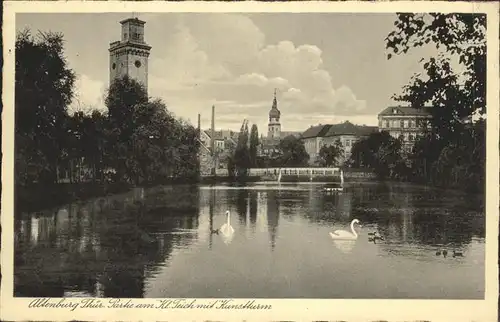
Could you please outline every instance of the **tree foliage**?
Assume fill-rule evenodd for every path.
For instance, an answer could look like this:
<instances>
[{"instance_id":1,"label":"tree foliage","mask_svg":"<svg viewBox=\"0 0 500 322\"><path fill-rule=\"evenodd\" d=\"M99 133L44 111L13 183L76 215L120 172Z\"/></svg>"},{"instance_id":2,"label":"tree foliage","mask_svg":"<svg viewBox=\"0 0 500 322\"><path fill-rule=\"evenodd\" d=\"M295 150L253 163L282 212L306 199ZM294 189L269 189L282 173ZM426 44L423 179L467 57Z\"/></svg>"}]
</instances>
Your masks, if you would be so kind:
<instances>
[{"instance_id":1,"label":"tree foliage","mask_svg":"<svg viewBox=\"0 0 500 322\"><path fill-rule=\"evenodd\" d=\"M105 101L108 112L94 110L89 113L78 111L70 115L67 110L73 96L75 74L68 67L64 57L63 36L59 34L41 33L34 38L28 30L18 34L16 41L16 183L23 185L57 182L63 174L69 174L70 181L75 182L83 180L106 181L105 170L113 168L116 172L115 180L139 184L182 178L196 178L199 170L198 155L199 142L197 130L186 122L173 116L162 101L149 99L145 89L141 84L127 77L115 80L110 86Z\"/></svg>"},{"instance_id":2,"label":"tree foliage","mask_svg":"<svg viewBox=\"0 0 500 322\"><path fill-rule=\"evenodd\" d=\"M387 131L371 133L368 137L362 139L354 143L351 152L351 164L355 167L364 167L373 169L380 178L393 177L396 175L395 169L401 167L401 163L403 162L401 154L401 141L392 137Z\"/></svg>"},{"instance_id":3,"label":"tree foliage","mask_svg":"<svg viewBox=\"0 0 500 322\"><path fill-rule=\"evenodd\" d=\"M176 119L167 109L166 105L159 99L150 101L143 86L136 81L125 76L121 79L115 80L109 90L106 100L108 108L108 123L110 127L110 133L108 149L113 152L110 162L116 170L119 179L136 183L159 181L171 178L186 177L194 177L199 167L197 156L199 145L197 138L197 130L192 126L181 120Z\"/></svg>"},{"instance_id":4,"label":"tree foliage","mask_svg":"<svg viewBox=\"0 0 500 322\"><path fill-rule=\"evenodd\" d=\"M400 13L395 22L395 29L386 39L389 60L394 55L405 54L415 48L425 46L433 46L440 52L436 56L420 60L425 73L415 74L404 87L401 94L395 95L396 100L408 102L414 107L421 108L425 105L427 110L431 115L430 128L423 136L418 138L410 157L412 174L414 179L446 186L460 186L465 188L484 189L485 166L485 150L484 119L471 124L472 116L484 116L486 112L486 15L454 13L450 14L434 13L426 14Z\"/></svg>"},{"instance_id":5,"label":"tree foliage","mask_svg":"<svg viewBox=\"0 0 500 322\"><path fill-rule=\"evenodd\" d=\"M257 152L259 144L258 129L256 124L253 124L251 128L250 137L250 144L249 149L250 159L250 163L251 167L256 167L257 165Z\"/></svg>"},{"instance_id":6,"label":"tree foliage","mask_svg":"<svg viewBox=\"0 0 500 322\"><path fill-rule=\"evenodd\" d=\"M471 116L475 113L484 114L486 110L486 16L482 14L449 14L435 13L425 14L401 13L395 23L396 30L390 33L386 39L386 44L389 51L388 58L395 54L405 54L414 48L433 44L440 52L439 56L421 60L425 73L414 75L401 94L394 96L398 100L408 102L412 105L420 108L427 104L432 106L428 109L432 116L431 122L433 135L445 140L452 141L456 138L456 134L463 132L465 125L463 120Z\"/></svg>"},{"instance_id":7,"label":"tree foliage","mask_svg":"<svg viewBox=\"0 0 500 322\"><path fill-rule=\"evenodd\" d=\"M242 124L239 134L236 148L235 149L233 158L230 163L232 174L241 179L246 177L248 174L248 170L251 166L251 157L249 149L249 139L250 141L249 133L248 124L246 120Z\"/></svg>"},{"instance_id":8,"label":"tree foliage","mask_svg":"<svg viewBox=\"0 0 500 322\"><path fill-rule=\"evenodd\" d=\"M323 145L320 149L318 157L316 161L317 164L322 167L328 167L332 166L337 165L339 160L344 154L344 149L341 141L337 139L332 146Z\"/></svg>"},{"instance_id":9,"label":"tree foliage","mask_svg":"<svg viewBox=\"0 0 500 322\"><path fill-rule=\"evenodd\" d=\"M306 150L303 142L299 139L291 135L290 135L281 140L278 146L280 151L281 156L279 158L279 162L282 167L298 167L307 166L310 157Z\"/></svg>"},{"instance_id":10,"label":"tree foliage","mask_svg":"<svg viewBox=\"0 0 500 322\"><path fill-rule=\"evenodd\" d=\"M62 142L60 138L64 136L64 125L68 107L71 103L74 93L75 74L67 65L64 55L63 35L55 33L39 33L34 37L28 29L17 34L15 50L15 117L16 139L16 171L18 183L24 184L31 180L47 183L54 183L58 177L56 168L61 158Z\"/></svg>"}]
</instances>

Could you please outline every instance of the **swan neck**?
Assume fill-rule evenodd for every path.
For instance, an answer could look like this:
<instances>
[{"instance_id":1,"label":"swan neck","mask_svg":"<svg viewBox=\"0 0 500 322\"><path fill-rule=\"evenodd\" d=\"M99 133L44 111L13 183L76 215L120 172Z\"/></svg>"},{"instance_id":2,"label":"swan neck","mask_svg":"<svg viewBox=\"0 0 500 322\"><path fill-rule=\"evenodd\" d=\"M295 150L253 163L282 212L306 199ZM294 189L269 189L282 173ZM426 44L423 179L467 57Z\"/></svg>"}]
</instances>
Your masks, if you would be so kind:
<instances>
[{"instance_id":1,"label":"swan neck","mask_svg":"<svg viewBox=\"0 0 500 322\"><path fill-rule=\"evenodd\" d=\"M354 236L357 237L358 236L355 230L354 229L354 222L355 221L351 222L351 230Z\"/></svg>"},{"instance_id":2,"label":"swan neck","mask_svg":"<svg viewBox=\"0 0 500 322\"><path fill-rule=\"evenodd\" d=\"M227 224L230 225L230 213L227 213Z\"/></svg>"}]
</instances>

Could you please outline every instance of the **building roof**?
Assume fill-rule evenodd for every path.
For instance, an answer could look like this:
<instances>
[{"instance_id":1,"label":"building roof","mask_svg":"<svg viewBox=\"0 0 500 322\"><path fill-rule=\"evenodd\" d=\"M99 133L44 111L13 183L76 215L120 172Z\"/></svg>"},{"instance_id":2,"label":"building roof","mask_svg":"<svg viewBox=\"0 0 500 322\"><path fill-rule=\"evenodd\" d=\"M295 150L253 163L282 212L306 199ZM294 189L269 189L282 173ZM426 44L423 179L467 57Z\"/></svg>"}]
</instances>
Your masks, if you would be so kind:
<instances>
[{"instance_id":1,"label":"building roof","mask_svg":"<svg viewBox=\"0 0 500 322\"><path fill-rule=\"evenodd\" d=\"M305 138L322 137L328 132L331 126L331 125L328 124L324 125L319 124L321 125L312 126L304 132L302 133L301 137L305 139Z\"/></svg>"},{"instance_id":2,"label":"building roof","mask_svg":"<svg viewBox=\"0 0 500 322\"><path fill-rule=\"evenodd\" d=\"M380 111L379 116L394 115L398 115L417 116L425 116L429 115L425 107L419 108L410 107L398 106L392 106L385 108L381 113Z\"/></svg>"},{"instance_id":3,"label":"building roof","mask_svg":"<svg viewBox=\"0 0 500 322\"><path fill-rule=\"evenodd\" d=\"M331 124L312 126L308 129L302 134L302 138L326 137L340 135L348 135L363 136L378 131L378 127L374 126L362 126L353 124L348 121L337 124Z\"/></svg>"},{"instance_id":4,"label":"building roof","mask_svg":"<svg viewBox=\"0 0 500 322\"><path fill-rule=\"evenodd\" d=\"M231 130L217 130L219 131L214 131L214 139L217 140L223 140L228 139L237 140L239 133L240 132L235 132ZM204 131L209 138L211 138L211 130L204 130Z\"/></svg>"},{"instance_id":5,"label":"building roof","mask_svg":"<svg viewBox=\"0 0 500 322\"><path fill-rule=\"evenodd\" d=\"M378 130L378 127L374 126L361 126L353 124L348 121L343 122L345 123L336 124L331 126L327 133L324 135L325 137L339 135L351 135L362 136L367 135Z\"/></svg>"}]
</instances>

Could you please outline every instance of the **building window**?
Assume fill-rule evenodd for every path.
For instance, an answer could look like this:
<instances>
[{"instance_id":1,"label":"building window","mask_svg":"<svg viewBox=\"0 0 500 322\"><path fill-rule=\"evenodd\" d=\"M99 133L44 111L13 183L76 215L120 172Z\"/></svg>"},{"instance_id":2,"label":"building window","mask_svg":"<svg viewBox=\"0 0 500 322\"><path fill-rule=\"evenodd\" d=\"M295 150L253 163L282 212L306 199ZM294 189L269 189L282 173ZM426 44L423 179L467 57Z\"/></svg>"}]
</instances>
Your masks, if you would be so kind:
<instances>
[{"instance_id":1,"label":"building window","mask_svg":"<svg viewBox=\"0 0 500 322\"><path fill-rule=\"evenodd\" d=\"M404 141L408 141L409 137L409 134L408 133L404 133Z\"/></svg>"},{"instance_id":2,"label":"building window","mask_svg":"<svg viewBox=\"0 0 500 322\"><path fill-rule=\"evenodd\" d=\"M402 127L406 128L410 125L409 124L408 120L404 120L404 126Z\"/></svg>"},{"instance_id":3,"label":"building window","mask_svg":"<svg viewBox=\"0 0 500 322\"><path fill-rule=\"evenodd\" d=\"M384 123L386 123L386 128L389 128L390 126L390 122L388 120Z\"/></svg>"},{"instance_id":4,"label":"building window","mask_svg":"<svg viewBox=\"0 0 500 322\"><path fill-rule=\"evenodd\" d=\"M400 128L404 128L404 122L402 119L400 122Z\"/></svg>"},{"instance_id":5,"label":"building window","mask_svg":"<svg viewBox=\"0 0 500 322\"><path fill-rule=\"evenodd\" d=\"M414 137L415 138L413 134L409 134L409 141L414 141Z\"/></svg>"}]
</instances>

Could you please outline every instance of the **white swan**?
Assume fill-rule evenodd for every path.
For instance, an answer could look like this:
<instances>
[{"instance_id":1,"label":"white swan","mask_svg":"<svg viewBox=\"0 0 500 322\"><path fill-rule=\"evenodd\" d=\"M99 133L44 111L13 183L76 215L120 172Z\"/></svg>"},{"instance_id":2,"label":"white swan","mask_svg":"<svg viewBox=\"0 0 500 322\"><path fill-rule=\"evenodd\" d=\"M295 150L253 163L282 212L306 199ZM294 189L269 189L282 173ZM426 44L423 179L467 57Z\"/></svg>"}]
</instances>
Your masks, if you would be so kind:
<instances>
[{"instance_id":1,"label":"white swan","mask_svg":"<svg viewBox=\"0 0 500 322\"><path fill-rule=\"evenodd\" d=\"M223 224L219 230L219 231L222 235L225 243L227 244L227 243L231 242L232 239L234 234L234 230L230 223L230 212L228 211L226 211L227 221L225 224Z\"/></svg>"},{"instance_id":2,"label":"white swan","mask_svg":"<svg viewBox=\"0 0 500 322\"><path fill-rule=\"evenodd\" d=\"M350 226L352 233L344 230L337 230L332 233L333 232L330 232L330 236L334 239L339 240L356 240L358 237L358 235L354 229L354 224L359 224L359 219L355 219L351 222Z\"/></svg>"}]
</instances>

